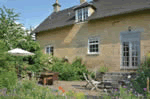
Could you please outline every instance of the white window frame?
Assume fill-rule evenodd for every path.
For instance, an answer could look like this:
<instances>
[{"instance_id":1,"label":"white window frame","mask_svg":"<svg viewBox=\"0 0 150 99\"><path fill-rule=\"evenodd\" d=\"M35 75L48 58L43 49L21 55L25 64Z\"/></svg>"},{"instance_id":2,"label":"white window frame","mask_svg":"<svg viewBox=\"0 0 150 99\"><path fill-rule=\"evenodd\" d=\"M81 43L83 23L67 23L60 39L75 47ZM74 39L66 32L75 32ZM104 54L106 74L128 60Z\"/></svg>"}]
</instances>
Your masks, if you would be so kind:
<instances>
[{"instance_id":1,"label":"white window frame","mask_svg":"<svg viewBox=\"0 0 150 99\"><path fill-rule=\"evenodd\" d=\"M100 40L99 37L92 37L88 38L88 54L99 54L100 50L100 46L99 48L100 44ZM95 45L98 44L98 52L90 52L90 45ZM95 43L97 42L91 44L90 41L92 40L93 42L94 40L99 42Z\"/></svg>"},{"instance_id":2,"label":"white window frame","mask_svg":"<svg viewBox=\"0 0 150 99\"><path fill-rule=\"evenodd\" d=\"M121 32L120 35L120 69L137 69L140 64L140 56L141 58L140 53L140 49L141 51L140 44L140 32L134 31L130 32ZM128 42L129 44L129 66L123 66L123 56L124 58L123 53L124 55L123 50L123 44L124 42ZM132 51L133 53L132 46L133 48L132 42L138 42L137 47L138 48L137 52L138 56L137 55L138 60L136 61L138 61L138 65L136 66L132 66L132 61L133 63L132 59L133 55L132 57ZM131 35L135 35L137 37L133 37L132 39Z\"/></svg>"},{"instance_id":3,"label":"white window frame","mask_svg":"<svg viewBox=\"0 0 150 99\"><path fill-rule=\"evenodd\" d=\"M75 16L76 16L76 22L83 22L83 21L86 21L89 15L89 7L82 8L75 11L75 13L76 15ZM78 15L80 10L83 13L81 14L82 20L79 20L79 15ZM86 11L87 11L87 17L84 16L86 15ZM85 17L85 18L84 17Z\"/></svg>"},{"instance_id":4,"label":"white window frame","mask_svg":"<svg viewBox=\"0 0 150 99\"><path fill-rule=\"evenodd\" d=\"M49 56L52 52L51 51L51 47L53 47L53 55L54 53L54 46L50 45L46 45L48 46L45 46L45 54L49 54ZM49 46L49 53L47 53L47 49Z\"/></svg>"}]
</instances>

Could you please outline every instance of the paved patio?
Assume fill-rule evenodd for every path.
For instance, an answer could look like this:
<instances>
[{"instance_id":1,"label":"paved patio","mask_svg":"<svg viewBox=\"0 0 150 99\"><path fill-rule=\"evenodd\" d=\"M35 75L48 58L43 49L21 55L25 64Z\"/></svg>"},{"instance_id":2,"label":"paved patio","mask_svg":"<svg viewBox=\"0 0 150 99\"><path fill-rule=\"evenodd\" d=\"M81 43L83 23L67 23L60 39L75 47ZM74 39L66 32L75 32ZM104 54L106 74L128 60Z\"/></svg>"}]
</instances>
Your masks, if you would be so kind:
<instances>
[{"instance_id":1,"label":"paved patio","mask_svg":"<svg viewBox=\"0 0 150 99\"><path fill-rule=\"evenodd\" d=\"M53 85L49 85L47 86L53 90L58 90L58 87L61 86L66 92L71 90L75 92L75 93L78 92L76 93L82 92L86 95L93 96L101 96L99 95L103 94L102 90L97 90L99 91L93 90L91 92L90 88L86 88L82 86L87 84L86 83L85 81L55 81Z\"/></svg>"}]
</instances>

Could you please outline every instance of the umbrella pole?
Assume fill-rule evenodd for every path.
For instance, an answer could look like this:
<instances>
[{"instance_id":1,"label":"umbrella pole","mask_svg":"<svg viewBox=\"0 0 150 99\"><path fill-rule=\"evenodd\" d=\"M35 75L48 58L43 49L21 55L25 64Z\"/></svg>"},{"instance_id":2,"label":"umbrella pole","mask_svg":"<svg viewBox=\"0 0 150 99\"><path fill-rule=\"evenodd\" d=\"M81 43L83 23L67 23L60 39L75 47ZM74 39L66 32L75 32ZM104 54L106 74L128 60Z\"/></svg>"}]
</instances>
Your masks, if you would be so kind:
<instances>
[{"instance_id":1,"label":"umbrella pole","mask_svg":"<svg viewBox=\"0 0 150 99\"><path fill-rule=\"evenodd\" d=\"M18 65L20 66L18 66L19 70L19 78L21 78L21 71L22 73L21 63L19 62L23 62L23 58L19 56L19 61Z\"/></svg>"},{"instance_id":2,"label":"umbrella pole","mask_svg":"<svg viewBox=\"0 0 150 99\"><path fill-rule=\"evenodd\" d=\"M15 63L17 75L18 79L19 77L19 69L20 71L19 65L19 61L17 56L15 56L16 59ZM18 64L17 62L18 60Z\"/></svg>"},{"instance_id":3,"label":"umbrella pole","mask_svg":"<svg viewBox=\"0 0 150 99\"><path fill-rule=\"evenodd\" d=\"M17 74L17 75L19 79L21 75L21 71L20 73L21 69L20 64L21 59L20 58L22 57L15 56L16 60L15 63ZM18 64L17 62L18 60Z\"/></svg>"}]
</instances>

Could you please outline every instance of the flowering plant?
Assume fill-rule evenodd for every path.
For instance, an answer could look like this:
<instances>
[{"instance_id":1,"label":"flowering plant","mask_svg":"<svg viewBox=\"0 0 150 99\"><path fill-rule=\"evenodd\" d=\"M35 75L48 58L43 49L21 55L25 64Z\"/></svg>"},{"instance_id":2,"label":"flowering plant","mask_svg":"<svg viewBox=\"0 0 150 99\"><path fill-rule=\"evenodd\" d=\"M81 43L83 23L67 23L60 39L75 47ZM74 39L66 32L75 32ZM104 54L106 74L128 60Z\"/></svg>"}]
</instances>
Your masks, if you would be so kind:
<instances>
[{"instance_id":1,"label":"flowering plant","mask_svg":"<svg viewBox=\"0 0 150 99\"><path fill-rule=\"evenodd\" d=\"M65 91L60 85L58 88L61 92L62 91L64 97L64 95Z\"/></svg>"}]
</instances>

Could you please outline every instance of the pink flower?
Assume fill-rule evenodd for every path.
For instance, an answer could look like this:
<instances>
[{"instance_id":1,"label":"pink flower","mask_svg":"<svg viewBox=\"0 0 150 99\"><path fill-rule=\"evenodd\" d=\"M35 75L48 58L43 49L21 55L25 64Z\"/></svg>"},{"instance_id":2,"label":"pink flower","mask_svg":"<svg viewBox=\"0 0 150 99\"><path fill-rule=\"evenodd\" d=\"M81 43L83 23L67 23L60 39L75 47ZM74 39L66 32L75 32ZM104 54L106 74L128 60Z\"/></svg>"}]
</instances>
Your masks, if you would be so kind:
<instances>
[{"instance_id":1,"label":"pink flower","mask_svg":"<svg viewBox=\"0 0 150 99\"><path fill-rule=\"evenodd\" d=\"M114 90L117 91L117 89Z\"/></svg>"},{"instance_id":2,"label":"pink flower","mask_svg":"<svg viewBox=\"0 0 150 99\"><path fill-rule=\"evenodd\" d=\"M143 88L145 92L147 89L147 88Z\"/></svg>"}]
</instances>

